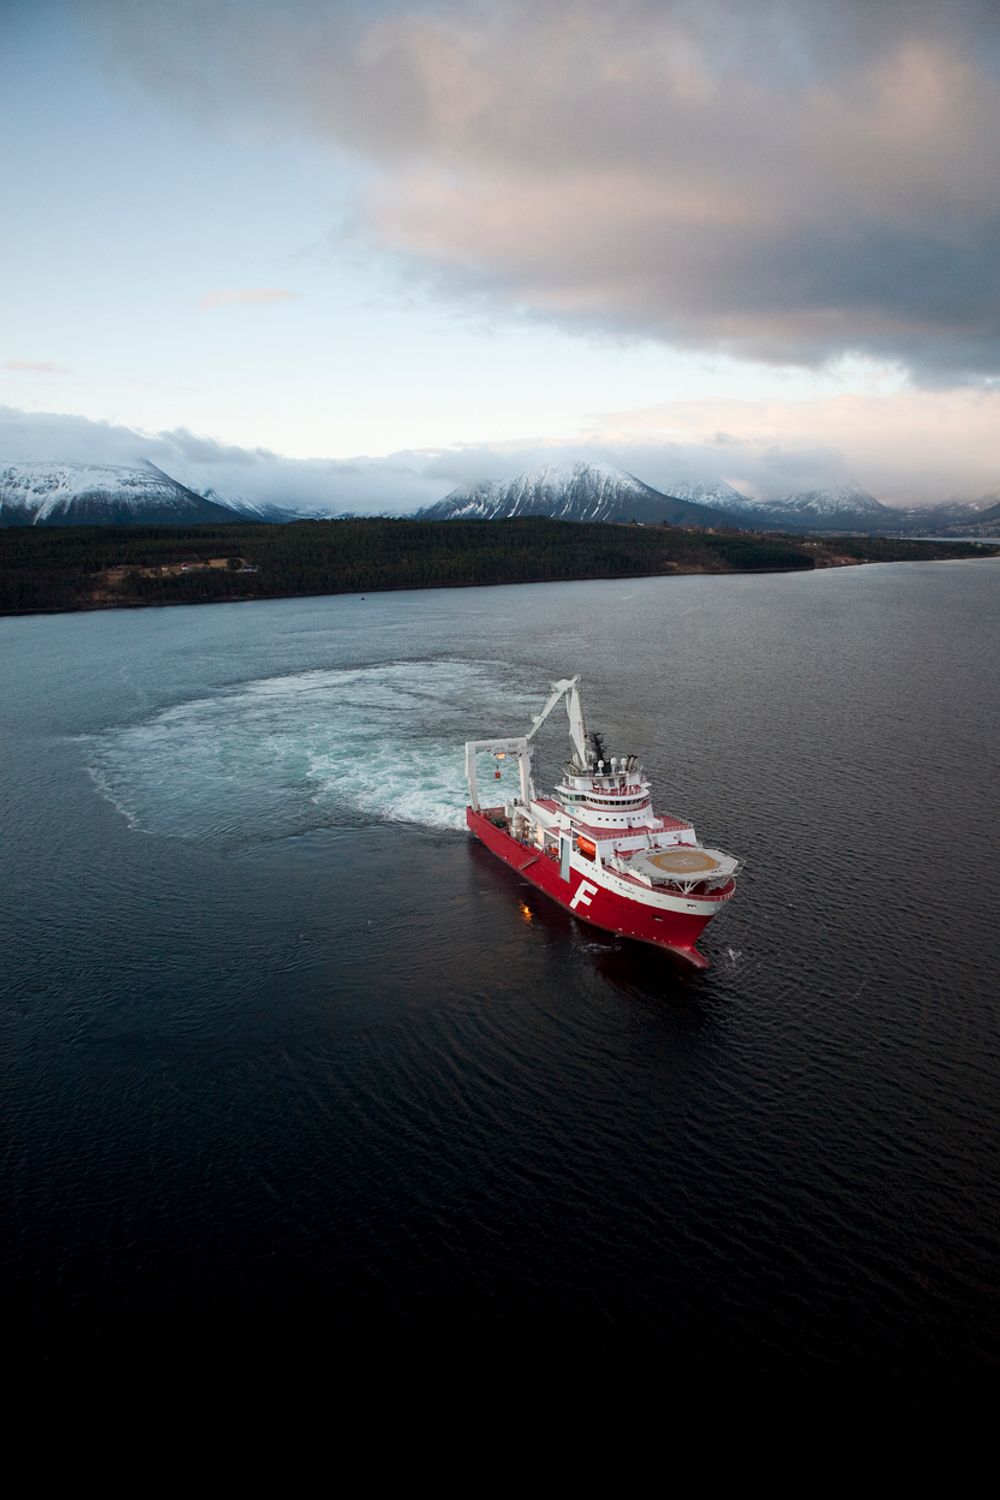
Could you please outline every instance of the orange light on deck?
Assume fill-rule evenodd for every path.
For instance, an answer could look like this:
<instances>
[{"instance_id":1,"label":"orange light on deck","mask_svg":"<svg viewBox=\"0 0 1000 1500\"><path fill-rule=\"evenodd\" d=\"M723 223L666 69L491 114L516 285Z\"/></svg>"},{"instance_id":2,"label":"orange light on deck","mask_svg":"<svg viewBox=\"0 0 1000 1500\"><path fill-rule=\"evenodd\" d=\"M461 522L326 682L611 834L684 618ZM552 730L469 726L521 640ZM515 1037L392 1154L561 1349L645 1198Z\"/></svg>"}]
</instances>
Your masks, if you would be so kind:
<instances>
[{"instance_id":1,"label":"orange light on deck","mask_svg":"<svg viewBox=\"0 0 1000 1500\"><path fill-rule=\"evenodd\" d=\"M520 909L522 916L527 923L531 923L533 920L533 913L530 907L525 902L521 901L520 904Z\"/></svg>"}]
</instances>

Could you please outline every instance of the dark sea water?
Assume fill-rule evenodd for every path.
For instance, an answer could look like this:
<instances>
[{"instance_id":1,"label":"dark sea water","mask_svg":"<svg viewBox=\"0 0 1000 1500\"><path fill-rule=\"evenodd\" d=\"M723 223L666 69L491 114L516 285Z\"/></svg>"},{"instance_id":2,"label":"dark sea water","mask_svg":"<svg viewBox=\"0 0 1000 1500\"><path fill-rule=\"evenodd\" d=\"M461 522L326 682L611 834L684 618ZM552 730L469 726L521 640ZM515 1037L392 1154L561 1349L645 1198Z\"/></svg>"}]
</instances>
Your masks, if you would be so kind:
<instances>
[{"instance_id":1,"label":"dark sea water","mask_svg":"<svg viewBox=\"0 0 1000 1500\"><path fill-rule=\"evenodd\" d=\"M856 1411L969 1410L995 1396L1000 1338L997 1273L1000 1244L1000 838L1000 566L958 561L762 577L696 577L411 593L0 620L1 984L13 1055L4 1162L19 1359L48 1369L220 1373L336 1368L418 1388L434 1375L575 1387L680 1390L691 1404L829 1397ZM464 833L461 741L492 731L520 732L555 677L577 673L610 749L642 753L662 809L692 816L700 835L746 858L740 894L701 942L713 965L704 975L575 923ZM566 745L561 709L542 732L537 779L549 782Z\"/></svg>"}]
</instances>

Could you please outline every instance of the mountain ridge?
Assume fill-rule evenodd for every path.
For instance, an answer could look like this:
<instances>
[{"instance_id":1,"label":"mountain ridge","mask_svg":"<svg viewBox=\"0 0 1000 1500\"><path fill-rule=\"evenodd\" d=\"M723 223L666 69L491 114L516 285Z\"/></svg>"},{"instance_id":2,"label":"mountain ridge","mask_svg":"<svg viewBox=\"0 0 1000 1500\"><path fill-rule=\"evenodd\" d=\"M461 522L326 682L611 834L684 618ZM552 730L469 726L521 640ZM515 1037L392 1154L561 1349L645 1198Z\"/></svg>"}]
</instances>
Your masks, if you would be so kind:
<instances>
[{"instance_id":1,"label":"mountain ridge","mask_svg":"<svg viewBox=\"0 0 1000 1500\"><path fill-rule=\"evenodd\" d=\"M40 526L148 524L187 525L248 519L247 512L231 504L208 498L187 487L147 460L133 466L77 463L22 462L0 465L0 528L23 525Z\"/></svg>"},{"instance_id":2,"label":"mountain ridge","mask_svg":"<svg viewBox=\"0 0 1000 1500\"><path fill-rule=\"evenodd\" d=\"M711 528L719 526L746 527L744 517L660 491L618 466L604 461L574 461L562 464L545 464L505 482L484 480L459 485L438 502L415 513L422 520L480 519L491 520L535 516L577 521L661 523Z\"/></svg>"},{"instance_id":3,"label":"mountain ridge","mask_svg":"<svg viewBox=\"0 0 1000 1500\"><path fill-rule=\"evenodd\" d=\"M566 519L765 531L874 531L949 536L998 534L1000 527L1000 488L967 502L951 498L931 507L887 506L855 482L793 493L771 500L752 499L719 476L680 480L658 488L608 460L546 462L507 481L471 480L455 487L440 501L409 514L422 519L492 519L535 515ZM185 484L148 459L131 465L36 461L0 462L0 528L29 525L148 524L184 525L246 521L274 524L358 515L341 507L300 509Z\"/></svg>"},{"instance_id":4,"label":"mountain ridge","mask_svg":"<svg viewBox=\"0 0 1000 1500\"><path fill-rule=\"evenodd\" d=\"M752 500L722 478L700 481L686 480L656 488L619 466L603 461L574 461L561 464L545 464L507 481L479 480L459 485L434 504L415 513L421 519L497 519L536 514L577 521L636 521L647 525L662 522L674 525L799 532L814 529L900 529L909 523L905 513L883 504L856 482L791 494L776 500Z\"/></svg>"}]
</instances>

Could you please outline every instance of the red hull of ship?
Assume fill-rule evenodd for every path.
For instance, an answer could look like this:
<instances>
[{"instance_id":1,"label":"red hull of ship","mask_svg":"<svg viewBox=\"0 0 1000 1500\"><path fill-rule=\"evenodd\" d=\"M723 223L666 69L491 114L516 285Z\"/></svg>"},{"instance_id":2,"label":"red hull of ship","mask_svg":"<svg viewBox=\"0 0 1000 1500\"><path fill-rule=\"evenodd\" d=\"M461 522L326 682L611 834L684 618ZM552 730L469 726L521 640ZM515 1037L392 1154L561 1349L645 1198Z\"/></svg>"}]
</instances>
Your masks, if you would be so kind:
<instances>
[{"instance_id":1,"label":"red hull of ship","mask_svg":"<svg viewBox=\"0 0 1000 1500\"><path fill-rule=\"evenodd\" d=\"M483 814L468 807L467 823L472 832L495 854L532 884L580 919L613 934L652 944L670 952L699 968L708 968L708 961L694 946L712 915L689 914L645 906L639 902L627 899L587 879L585 872L571 868L569 881L563 880L558 861L518 842ZM586 881L589 888L581 893L579 888Z\"/></svg>"}]
</instances>

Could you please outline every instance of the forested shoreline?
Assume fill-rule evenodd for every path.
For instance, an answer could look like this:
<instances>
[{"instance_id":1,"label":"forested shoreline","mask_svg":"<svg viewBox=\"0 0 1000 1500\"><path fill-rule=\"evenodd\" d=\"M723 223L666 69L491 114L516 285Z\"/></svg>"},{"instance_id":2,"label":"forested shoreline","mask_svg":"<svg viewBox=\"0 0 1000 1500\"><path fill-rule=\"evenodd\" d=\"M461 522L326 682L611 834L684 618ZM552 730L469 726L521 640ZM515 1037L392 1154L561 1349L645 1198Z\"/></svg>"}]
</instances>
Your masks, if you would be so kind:
<instances>
[{"instance_id":1,"label":"forested shoreline","mask_svg":"<svg viewBox=\"0 0 1000 1500\"><path fill-rule=\"evenodd\" d=\"M561 521L539 518L486 521L424 521L361 518L280 525L244 524L180 527L15 527L0 531L0 614L236 601L290 596L690 573L793 571L863 562L922 560L991 555L993 549L972 543L951 544L870 537L809 537Z\"/></svg>"}]
</instances>

